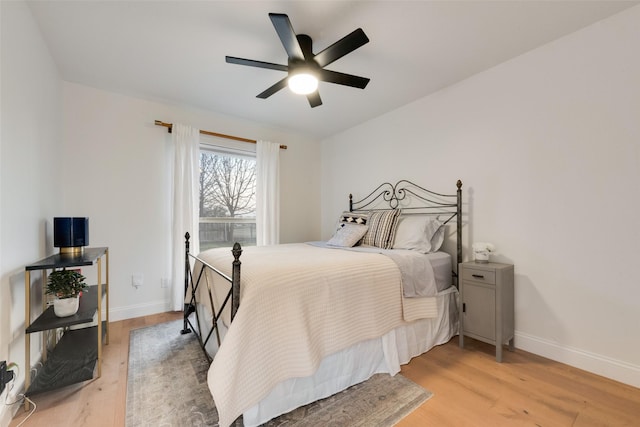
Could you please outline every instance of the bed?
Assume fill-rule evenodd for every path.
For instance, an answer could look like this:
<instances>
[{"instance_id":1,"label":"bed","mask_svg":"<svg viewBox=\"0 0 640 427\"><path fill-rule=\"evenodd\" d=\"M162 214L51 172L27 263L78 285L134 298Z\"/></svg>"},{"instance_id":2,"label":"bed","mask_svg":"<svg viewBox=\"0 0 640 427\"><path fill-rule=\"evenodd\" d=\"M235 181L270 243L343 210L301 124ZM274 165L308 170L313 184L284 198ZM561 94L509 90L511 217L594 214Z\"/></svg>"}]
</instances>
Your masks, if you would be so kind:
<instances>
[{"instance_id":1,"label":"bed","mask_svg":"<svg viewBox=\"0 0 640 427\"><path fill-rule=\"evenodd\" d=\"M208 384L217 407L220 426L228 426L241 416L245 426L259 425L279 415L362 382L377 373L395 374L412 358L450 340L458 331L457 262L462 259L461 240L461 182L457 181L455 194L436 193L403 179L395 184L385 183L357 202L349 195L349 209L339 215L335 233L329 241L257 247L212 248L195 256L189 253L189 235L185 245L185 304L183 333L195 332L211 364L208 375ZM440 249L449 234L454 235L455 251L451 254Z\"/></svg>"}]
</instances>

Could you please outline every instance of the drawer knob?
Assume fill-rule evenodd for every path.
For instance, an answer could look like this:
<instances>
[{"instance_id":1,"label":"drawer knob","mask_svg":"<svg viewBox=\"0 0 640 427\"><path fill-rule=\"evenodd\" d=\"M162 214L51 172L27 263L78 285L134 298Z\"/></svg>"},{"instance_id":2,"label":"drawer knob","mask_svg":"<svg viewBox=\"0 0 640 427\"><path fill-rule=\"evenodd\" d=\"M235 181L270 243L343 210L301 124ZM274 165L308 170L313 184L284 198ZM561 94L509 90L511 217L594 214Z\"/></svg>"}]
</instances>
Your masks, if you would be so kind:
<instances>
[{"instance_id":1,"label":"drawer knob","mask_svg":"<svg viewBox=\"0 0 640 427\"><path fill-rule=\"evenodd\" d=\"M472 277L477 278L484 279L484 276L482 275L476 274L472 274Z\"/></svg>"}]
</instances>

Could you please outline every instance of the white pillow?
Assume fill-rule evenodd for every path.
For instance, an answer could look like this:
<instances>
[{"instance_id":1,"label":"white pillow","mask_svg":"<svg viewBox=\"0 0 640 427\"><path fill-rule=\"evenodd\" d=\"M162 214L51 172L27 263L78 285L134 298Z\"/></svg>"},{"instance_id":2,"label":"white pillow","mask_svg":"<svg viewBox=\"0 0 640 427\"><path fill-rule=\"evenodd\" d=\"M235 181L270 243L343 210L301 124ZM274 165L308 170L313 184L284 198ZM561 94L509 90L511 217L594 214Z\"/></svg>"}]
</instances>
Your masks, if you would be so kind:
<instances>
[{"instance_id":1,"label":"white pillow","mask_svg":"<svg viewBox=\"0 0 640 427\"><path fill-rule=\"evenodd\" d=\"M409 215L411 216L404 216L399 219L395 237L392 248L395 249L403 249L414 250L421 253L429 253L431 249L430 239L428 239L425 232L426 224L428 220L423 216Z\"/></svg>"},{"instance_id":2,"label":"white pillow","mask_svg":"<svg viewBox=\"0 0 640 427\"><path fill-rule=\"evenodd\" d=\"M338 228L338 229L334 235L326 244L330 246L343 247L353 247L364 236L367 231L368 227L366 225L362 225L349 223L345 223L342 227Z\"/></svg>"},{"instance_id":3,"label":"white pillow","mask_svg":"<svg viewBox=\"0 0 640 427\"><path fill-rule=\"evenodd\" d=\"M430 218L420 215L410 215L399 218L398 225L393 246L394 249L404 249L413 250L424 254L438 251L443 244L445 227L439 220Z\"/></svg>"},{"instance_id":4,"label":"white pillow","mask_svg":"<svg viewBox=\"0 0 640 427\"><path fill-rule=\"evenodd\" d=\"M434 252L438 251L441 247L444 241L445 233L445 228L443 223L437 219L430 219L427 223L425 229L425 235L429 238L430 242L430 252Z\"/></svg>"}]
</instances>

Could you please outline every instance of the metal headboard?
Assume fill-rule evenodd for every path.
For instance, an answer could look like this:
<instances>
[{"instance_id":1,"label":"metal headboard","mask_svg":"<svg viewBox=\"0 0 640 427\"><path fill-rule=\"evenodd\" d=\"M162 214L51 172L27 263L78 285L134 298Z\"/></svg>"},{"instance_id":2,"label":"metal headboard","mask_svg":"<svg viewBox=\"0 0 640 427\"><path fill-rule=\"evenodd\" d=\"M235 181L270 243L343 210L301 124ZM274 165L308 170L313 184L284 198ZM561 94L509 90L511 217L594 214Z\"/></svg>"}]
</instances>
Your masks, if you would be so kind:
<instances>
[{"instance_id":1,"label":"metal headboard","mask_svg":"<svg viewBox=\"0 0 640 427\"><path fill-rule=\"evenodd\" d=\"M353 195L349 194L349 211L356 212L395 209L402 209L402 215L420 214L444 217L441 221L445 224L456 218L456 253L457 259L454 268L454 277L457 278L457 263L462 262L462 183L460 179L456 183L457 190L455 194L445 194L434 192L407 180L400 180L396 184L386 183L381 184L367 196L357 201L353 201Z\"/></svg>"}]
</instances>

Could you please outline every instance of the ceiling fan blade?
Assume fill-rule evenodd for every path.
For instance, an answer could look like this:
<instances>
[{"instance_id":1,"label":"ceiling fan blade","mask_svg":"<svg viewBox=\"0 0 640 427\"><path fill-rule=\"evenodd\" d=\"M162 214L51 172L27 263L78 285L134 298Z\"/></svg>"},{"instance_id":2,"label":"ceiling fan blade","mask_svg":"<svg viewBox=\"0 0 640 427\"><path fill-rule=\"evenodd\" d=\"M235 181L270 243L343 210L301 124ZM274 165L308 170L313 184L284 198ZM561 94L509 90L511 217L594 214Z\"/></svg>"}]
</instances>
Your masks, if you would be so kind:
<instances>
[{"instance_id":1,"label":"ceiling fan blade","mask_svg":"<svg viewBox=\"0 0 640 427\"><path fill-rule=\"evenodd\" d=\"M363 89L366 87L370 79L358 76L322 69L323 70L319 70L319 80L327 82Z\"/></svg>"},{"instance_id":2,"label":"ceiling fan blade","mask_svg":"<svg viewBox=\"0 0 640 427\"><path fill-rule=\"evenodd\" d=\"M292 26L288 17L287 14L269 13L269 16L287 54L290 59L300 60L304 60L304 55Z\"/></svg>"},{"instance_id":3,"label":"ceiling fan blade","mask_svg":"<svg viewBox=\"0 0 640 427\"><path fill-rule=\"evenodd\" d=\"M288 66L277 64L259 61L241 58L226 56L225 58L227 63L231 63L241 65L270 69L282 71L288 72Z\"/></svg>"},{"instance_id":4,"label":"ceiling fan blade","mask_svg":"<svg viewBox=\"0 0 640 427\"><path fill-rule=\"evenodd\" d=\"M368 38L362 29L358 28L349 34L317 54L314 58L320 67L324 67L369 42Z\"/></svg>"},{"instance_id":5,"label":"ceiling fan blade","mask_svg":"<svg viewBox=\"0 0 640 427\"><path fill-rule=\"evenodd\" d=\"M287 86L287 77L281 80L270 87L258 95L257 94L257 98L265 99Z\"/></svg>"},{"instance_id":6,"label":"ceiling fan blade","mask_svg":"<svg viewBox=\"0 0 640 427\"><path fill-rule=\"evenodd\" d=\"M320 92L316 90L316 91L312 93L307 95L307 98L312 109L313 108L322 105L322 102L319 93Z\"/></svg>"}]
</instances>

